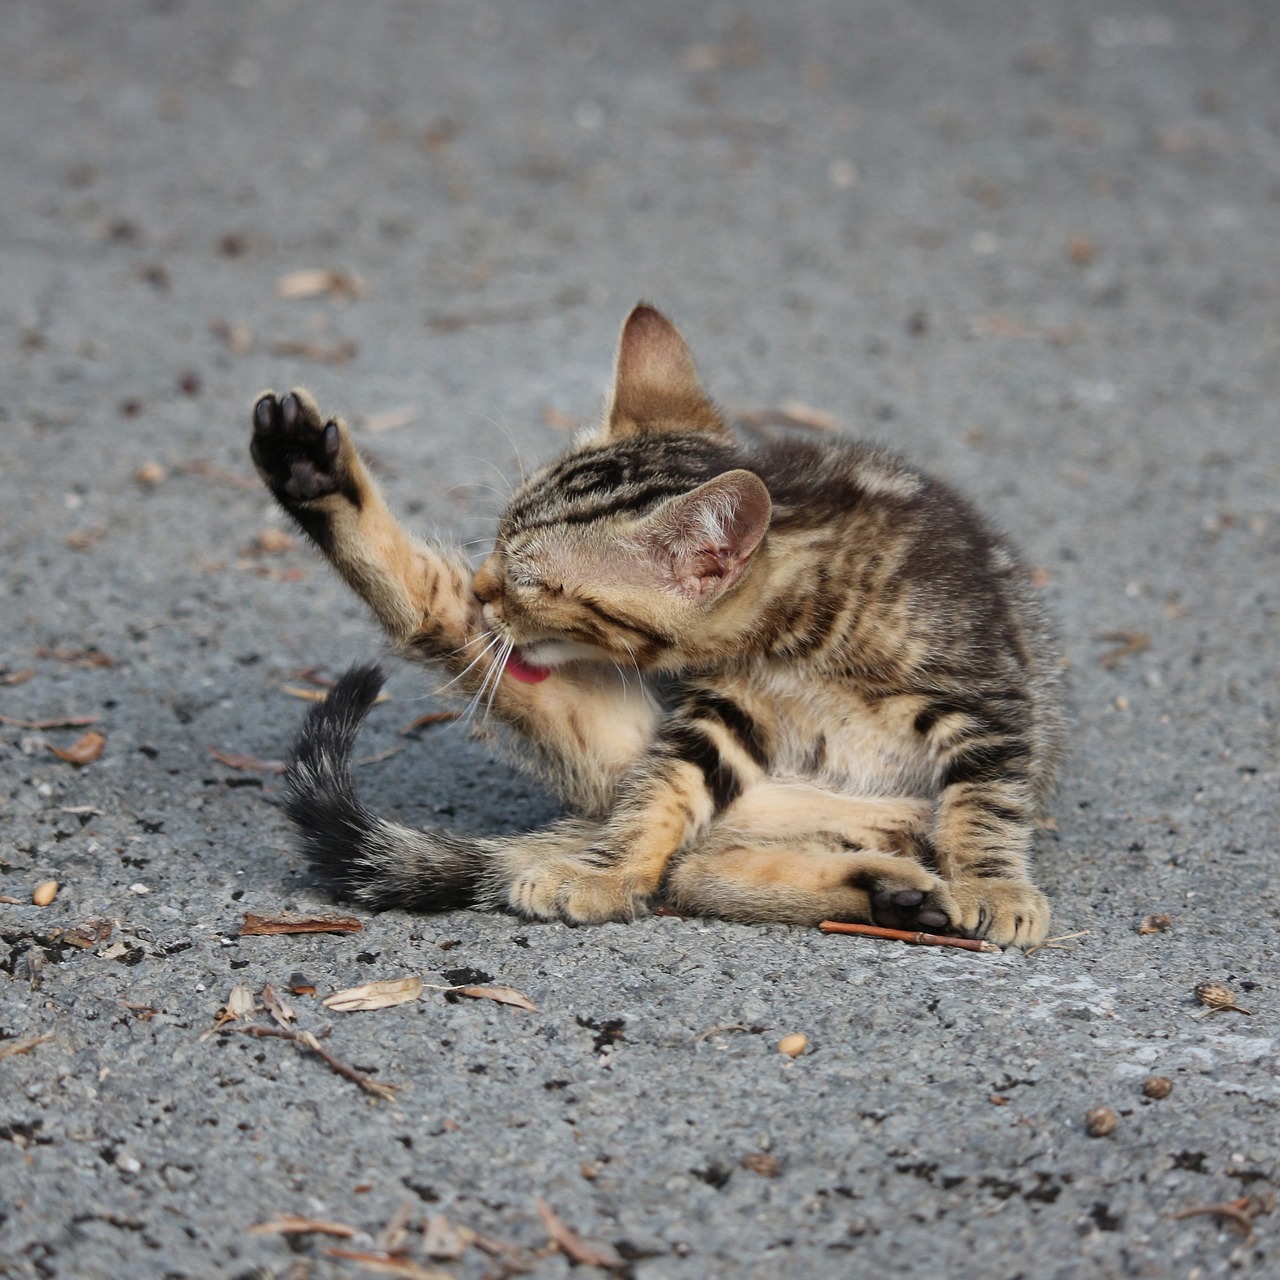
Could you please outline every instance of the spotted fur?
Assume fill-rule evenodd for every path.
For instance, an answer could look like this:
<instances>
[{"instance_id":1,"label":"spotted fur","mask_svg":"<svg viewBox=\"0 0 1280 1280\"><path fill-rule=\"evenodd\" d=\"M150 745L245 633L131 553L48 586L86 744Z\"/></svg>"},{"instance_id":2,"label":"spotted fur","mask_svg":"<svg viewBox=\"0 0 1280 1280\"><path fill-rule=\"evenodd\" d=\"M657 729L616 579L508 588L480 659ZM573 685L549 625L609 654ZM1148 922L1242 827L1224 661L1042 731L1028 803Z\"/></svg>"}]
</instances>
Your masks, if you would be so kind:
<instances>
[{"instance_id":1,"label":"spotted fur","mask_svg":"<svg viewBox=\"0 0 1280 1280\"><path fill-rule=\"evenodd\" d=\"M739 442L703 392L683 338L660 313L641 305L622 328L612 397L601 426L518 487L499 523L493 553L473 576L458 551L413 540L391 516L340 422L324 419L305 392L263 396L254 408L253 459L277 499L366 602L401 651L449 673L453 689L486 705L580 816L531 835L492 840L400 827L369 815L353 793L348 764L357 731L381 681L373 670L353 671L309 717L288 772L289 808L310 859L341 893L372 905L430 909L469 903L580 923L633 918L655 903L745 921L813 922L825 917L950 930L1023 946L1045 937L1050 909L1029 875L1033 822L1051 788L1062 736L1054 643L1028 575L1009 544L951 489L882 449L848 440Z\"/></svg>"}]
</instances>

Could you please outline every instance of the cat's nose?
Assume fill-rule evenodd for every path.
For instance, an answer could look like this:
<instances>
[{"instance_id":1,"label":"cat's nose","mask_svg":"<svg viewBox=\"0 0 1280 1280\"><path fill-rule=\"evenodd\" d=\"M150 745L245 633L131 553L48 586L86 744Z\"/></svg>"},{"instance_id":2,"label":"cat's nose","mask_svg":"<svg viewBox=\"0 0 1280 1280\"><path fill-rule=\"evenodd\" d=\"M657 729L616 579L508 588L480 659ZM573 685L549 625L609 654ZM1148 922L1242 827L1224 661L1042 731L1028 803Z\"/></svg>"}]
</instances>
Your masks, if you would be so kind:
<instances>
[{"instance_id":1,"label":"cat's nose","mask_svg":"<svg viewBox=\"0 0 1280 1280\"><path fill-rule=\"evenodd\" d=\"M497 555L493 554L484 562L473 578L472 591L481 602L489 604L499 600L502 594L502 575Z\"/></svg>"}]
</instances>

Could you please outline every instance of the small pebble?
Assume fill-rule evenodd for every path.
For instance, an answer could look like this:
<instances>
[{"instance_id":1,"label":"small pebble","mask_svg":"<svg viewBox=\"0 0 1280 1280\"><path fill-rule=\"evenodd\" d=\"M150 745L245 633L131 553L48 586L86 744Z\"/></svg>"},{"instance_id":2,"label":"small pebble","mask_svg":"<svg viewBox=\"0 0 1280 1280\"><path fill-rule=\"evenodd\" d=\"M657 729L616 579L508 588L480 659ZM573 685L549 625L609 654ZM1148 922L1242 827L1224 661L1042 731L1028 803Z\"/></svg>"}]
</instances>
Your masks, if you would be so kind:
<instances>
[{"instance_id":1,"label":"small pebble","mask_svg":"<svg viewBox=\"0 0 1280 1280\"><path fill-rule=\"evenodd\" d=\"M778 1053L794 1058L800 1056L808 1046L808 1037L800 1033L795 1033L783 1037L777 1044L776 1048Z\"/></svg>"},{"instance_id":2,"label":"small pebble","mask_svg":"<svg viewBox=\"0 0 1280 1280\"><path fill-rule=\"evenodd\" d=\"M33 892L32 897L33 904L42 907L50 905L54 900L60 887L57 881L49 880L38 885Z\"/></svg>"},{"instance_id":3,"label":"small pebble","mask_svg":"<svg viewBox=\"0 0 1280 1280\"><path fill-rule=\"evenodd\" d=\"M154 487L164 482L168 475L167 469L160 463L152 461L142 465L135 474L135 480L138 484L148 487Z\"/></svg>"},{"instance_id":4,"label":"small pebble","mask_svg":"<svg viewBox=\"0 0 1280 1280\"><path fill-rule=\"evenodd\" d=\"M1088 1135L1092 1137L1104 1137L1113 1133L1118 1123L1118 1118L1116 1112L1108 1106L1090 1108L1085 1117L1085 1128Z\"/></svg>"},{"instance_id":5,"label":"small pebble","mask_svg":"<svg viewBox=\"0 0 1280 1280\"><path fill-rule=\"evenodd\" d=\"M1142 1087L1142 1092L1146 1097L1158 1100L1168 1097L1173 1088L1173 1082L1166 1077L1157 1075L1152 1075L1145 1080Z\"/></svg>"}]
</instances>

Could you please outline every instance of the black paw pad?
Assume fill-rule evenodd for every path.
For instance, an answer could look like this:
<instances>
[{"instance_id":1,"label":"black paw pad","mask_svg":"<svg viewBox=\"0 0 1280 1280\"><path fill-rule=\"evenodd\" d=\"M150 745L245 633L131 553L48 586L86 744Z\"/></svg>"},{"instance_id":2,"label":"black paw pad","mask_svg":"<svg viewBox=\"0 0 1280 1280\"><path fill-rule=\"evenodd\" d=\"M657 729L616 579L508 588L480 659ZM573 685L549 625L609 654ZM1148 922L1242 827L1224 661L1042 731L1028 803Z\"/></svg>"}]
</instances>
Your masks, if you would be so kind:
<instances>
[{"instance_id":1,"label":"black paw pad","mask_svg":"<svg viewBox=\"0 0 1280 1280\"><path fill-rule=\"evenodd\" d=\"M902 887L891 882L881 882L872 889L870 895L873 922L883 927L915 931L936 931L946 928L950 922L947 912L934 900L933 895L919 889Z\"/></svg>"}]
</instances>

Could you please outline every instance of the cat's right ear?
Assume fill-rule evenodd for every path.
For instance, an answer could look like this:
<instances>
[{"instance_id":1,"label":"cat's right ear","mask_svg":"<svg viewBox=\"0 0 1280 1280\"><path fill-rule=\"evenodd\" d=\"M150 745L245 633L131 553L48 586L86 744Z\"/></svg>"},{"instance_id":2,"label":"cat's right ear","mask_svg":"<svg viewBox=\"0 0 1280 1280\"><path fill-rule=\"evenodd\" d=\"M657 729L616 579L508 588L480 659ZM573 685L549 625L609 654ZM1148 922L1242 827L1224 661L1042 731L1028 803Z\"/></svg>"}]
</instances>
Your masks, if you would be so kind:
<instances>
[{"instance_id":1,"label":"cat's right ear","mask_svg":"<svg viewBox=\"0 0 1280 1280\"><path fill-rule=\"evenodd\" d=\"M604 439L611 442L648 434L695 432L723 434L728 430L703 389L685 340L673 324L653 307L643 303L634 308L622 327L615 368L614 383L606 416Z\"/></svg>"}]
</instances>

